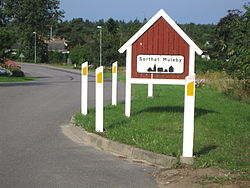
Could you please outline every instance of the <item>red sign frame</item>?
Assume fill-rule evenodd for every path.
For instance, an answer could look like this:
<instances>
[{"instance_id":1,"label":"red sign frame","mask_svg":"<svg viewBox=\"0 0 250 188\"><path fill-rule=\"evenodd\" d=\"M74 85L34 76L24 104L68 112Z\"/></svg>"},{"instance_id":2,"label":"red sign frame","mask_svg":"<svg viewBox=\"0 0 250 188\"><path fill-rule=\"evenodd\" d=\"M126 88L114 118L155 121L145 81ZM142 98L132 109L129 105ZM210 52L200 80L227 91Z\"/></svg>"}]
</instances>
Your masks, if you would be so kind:
<instances>
[{"instance_id":1,"label":"red sign frame","mask_svg":"<svg viewBox=\"0 0 250 188\"><path fill-rule=\"evenodd\" d=\"M167 22L163 17L160 17L154 24L135 41L132 45L132 55L131 78L146 78L151 79L149 78L162 79L185 79L185 77L189 75L189 50L190 46ZM139 73L137 71L137 55L180 55L184 57L184 72L181 74L161 74Z\"/></svg>"}]
</instances>

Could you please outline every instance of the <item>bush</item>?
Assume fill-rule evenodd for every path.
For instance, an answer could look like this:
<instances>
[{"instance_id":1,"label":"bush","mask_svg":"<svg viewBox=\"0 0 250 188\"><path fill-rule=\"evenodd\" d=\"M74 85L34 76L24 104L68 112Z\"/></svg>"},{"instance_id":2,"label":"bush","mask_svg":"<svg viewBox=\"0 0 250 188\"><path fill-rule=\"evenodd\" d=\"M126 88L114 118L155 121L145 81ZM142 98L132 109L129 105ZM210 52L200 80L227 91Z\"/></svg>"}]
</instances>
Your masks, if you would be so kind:
<instances>
[{"instance_id":1,"label":"bush","mask_svg":"<svg viewBox=\"0 0 250 188\"><path fill-rule=\"evenodd\" d=\"M49 63L57 64L61 64L66 63L67 55L62 53L56 52L52 52L52 51L48 53L48 59Z\"/></svg>"},{"instance_id":2,"label":"bush","mask_svg":"<svg viewBox=\"0 0 250 188\"><path fill-rule=\"evenodd\" d=\"M22 70L21 71L21 66L16 63L16 62L8 60L9 61L7 61L3 64L2 65L3 68L7 70L8 74L7 76L18 77L24 77L24 74Z\"/></svg>"},{"instance_id":3,"label":"bush","mask_svg":"<svg viewBox=\"0 0 250 188\"><path fill-rule=\"evenodd\" d=\"M12 75L10 76L15 77L24 77L24 72L20 70L16 69L18 70L13 70L12 73Z\"/></svg>"},{"instance_id":4,"label":"bush","mask_svg":"<svg viewBox=\"0 0 250 188\"><path fill-rule=\"evenodd\" d=\"M11 72L15 70L21 70L21 66L16 63L16 62L8 60L8 61L5 62L2 66L2 67L11 71Z\"/></svg>"},{"instance_id":5,"label":"bush","mask_svg":"<svg viewBox=\"0 0 250 188\"><path fill-rule=\"evenodd\" d=\"M74 65L75 64L79 65L85 62L85 61L89 61L87 62L91 63L93 62L93 58L91 54L87 48L88 47L82 46L77 46L73 48L72 47L69 57L72 61Z\"/></svg>"},{"instance_id":6,"label":"bush","mask_svg":"<svg viewBox=\"0 0 250 188\"><path fill-rule=\"evenodd\" d=\"M195 66L196 72L200 72L205 73L209 70L210 71L219 71L223 70L223 66L222 63L216 60L210 60L204 59L200 56L196 55L196 59Z\"/></svg>"},{"instance_id":7,"label":"bush","mask_svg":"<svg viewBox=\"0 0 250 188\"><path fill-rule=\"evenodd\" d=\"M205 81L205 83L216 89L222 93L234 99L238 100L242 100L248 103L250 103L250 97L249 86L248 88L244 87L247 85L246 80L241 80L234 78L233 78L230 76L225 72L211 72L207 71L205 74L201 73L198 73L196 81L197 80L201 80L201 79Z\"/></svg>"}]
</instances>

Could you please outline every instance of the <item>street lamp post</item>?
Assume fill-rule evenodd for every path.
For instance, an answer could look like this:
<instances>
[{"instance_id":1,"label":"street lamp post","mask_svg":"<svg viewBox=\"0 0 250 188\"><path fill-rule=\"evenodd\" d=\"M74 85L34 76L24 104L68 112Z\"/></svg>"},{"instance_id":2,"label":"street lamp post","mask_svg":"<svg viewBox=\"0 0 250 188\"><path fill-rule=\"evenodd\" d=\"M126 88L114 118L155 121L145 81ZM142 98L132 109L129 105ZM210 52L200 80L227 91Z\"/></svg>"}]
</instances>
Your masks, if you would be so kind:
<instances>
[{"instance_id":1,"label":"street lamp post","mask_svg":"<svg viewBox=\"0 0 250 188\"><path fill-rule=\"evenodd\" d=\"M33 33L35 36L34 51L35 52L34 57L34 61L36 64L36 47L37 43L36 45L36 40L37 36L36 38L36 32L33 32Z\"/></svg>"},{"instance_id":2,"label":"street lamp post","mask_svg":"<svg viewBox=\"0 0 250 188\"><path fill-rule=\"evenodd\" d=\"M102 26L97 26L98 29L100 29L100 67L102 64Z\"/></svg>"}]
</instances>

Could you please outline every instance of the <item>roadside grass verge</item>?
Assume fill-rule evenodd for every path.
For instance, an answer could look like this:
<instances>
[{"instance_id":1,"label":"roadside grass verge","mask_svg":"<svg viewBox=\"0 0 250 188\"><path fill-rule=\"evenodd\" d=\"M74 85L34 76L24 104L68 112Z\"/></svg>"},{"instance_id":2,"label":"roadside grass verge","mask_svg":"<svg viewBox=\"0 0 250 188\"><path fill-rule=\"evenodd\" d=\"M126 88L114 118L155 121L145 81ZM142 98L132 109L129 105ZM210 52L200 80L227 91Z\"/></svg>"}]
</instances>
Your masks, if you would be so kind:
<instances>
[{"instance_id":1,"label":"roadside grass verge","mask_svg":"<svg viewBox=\"0 0 250 188\"><path fill-rule=\"evenodd\" d=\"M241 102L250 104L250 80L244 79L246 80L239 80L235 78L230 77L229 75L224 72L209 72L205 73L198 73L197 76L198 78L196 79L202 78L203 81L207 84L216 89L220 92L224 94L226 96L235 100L241 101Z\"/></svg>"},{"instance_id":2,"label":"roadside grass verge","mask_svg":"<svg viewBox=\"0 0 250 188\"><path fill-rule=\"evenodd\" d=\"M182 146L184 99L184 86L154 85L154 98L147 98L147 85L132 85L132 105L130 118L125 117L124 112L124 104L120 103L116 106L106 105L104 111L104 133L97 133L109 139L154 152L179 157L182 153ZM249 168L250 156L250 105L237 102L226 97L215 89L205 86L206 87L196 89L195 126L194 151L196 158L195 163L195 167L200 168L211 167L229 169L242 174L245 178L249 179L250 167ZM84 127L88 132L95 132L95 109L90 107L88 116L82 116L79 112L75 116L75 121L76 125Z\"/></svg>"},{"instance_id":3,"label":"roadside grass verge","mask_svg":"<svg viewBox=\"0 0 250 188\"><path fill-rule=\"evenodd\" d=\"M0 82L21 82L32 81L36 79L35 77L0 77Z\"/></svg>"},{"instance_id":4,"label":"roadside grass verge","mask_svg":"<svg viewBox=\"0 0 250 188\"><path fill-rule=\"evenodd\" d=\"M124 74L118 74L117 77L118 75L118 80L121 82L125 82L126 80L126 75ZM106 78L110 78L111 80L112 76L112 72L111 74L110 71L108 72L104 70L104 77Z\"/></svg>"}]
</instances>

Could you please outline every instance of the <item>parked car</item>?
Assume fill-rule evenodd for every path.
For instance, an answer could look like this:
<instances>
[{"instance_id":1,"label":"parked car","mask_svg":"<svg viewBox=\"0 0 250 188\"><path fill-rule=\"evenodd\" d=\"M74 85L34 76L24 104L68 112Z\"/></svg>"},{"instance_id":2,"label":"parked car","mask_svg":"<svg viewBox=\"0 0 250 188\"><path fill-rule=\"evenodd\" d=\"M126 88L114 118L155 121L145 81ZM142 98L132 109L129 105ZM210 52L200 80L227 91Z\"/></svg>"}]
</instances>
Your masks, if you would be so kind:
<instances>
[{"instance_id":1,"label":"parked car","mask_svg":"<svg viewBox=\"0 0 250 188\"><path fill-rule=\"evenodd\" d=\"M0 69L0 75L6 75L7 73L7 71L5 69L1 68Z\"/></svg>"},{"instance_id":2,"label":"parked car","mask_svg":"<svg viewBox=\"0 0 250 188\"><path fill-rule=\"evenodd\" d=\"M11 74L11 72L6 69L0 67L0 76L10 76Z\"/></svg>"}]
</instances>

